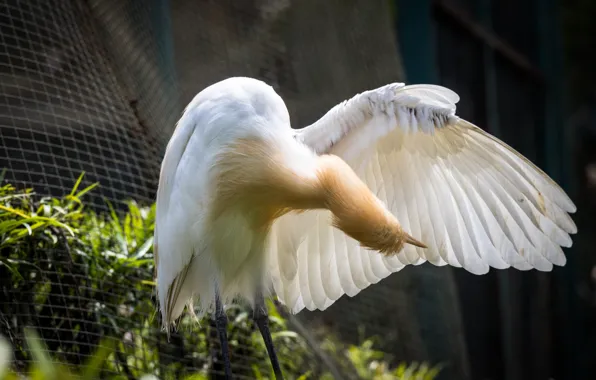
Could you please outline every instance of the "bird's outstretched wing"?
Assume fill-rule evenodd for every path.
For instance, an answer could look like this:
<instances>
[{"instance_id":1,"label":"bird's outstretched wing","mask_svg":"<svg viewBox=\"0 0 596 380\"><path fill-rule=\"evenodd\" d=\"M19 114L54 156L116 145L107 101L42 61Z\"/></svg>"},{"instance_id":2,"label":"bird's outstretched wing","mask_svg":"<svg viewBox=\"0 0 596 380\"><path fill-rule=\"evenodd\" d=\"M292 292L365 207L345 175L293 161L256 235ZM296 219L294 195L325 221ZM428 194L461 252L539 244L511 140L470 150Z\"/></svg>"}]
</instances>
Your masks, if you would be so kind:
<instances>
[{"instance_id":1,"label":"bird's outstretched wing","mask_svg":"<svg viewBox=\"0 0 596 380\"><path fill-rule=\"evenodd\" d=\"M427 250L408 244L398 256L389 257L361 248L359 243L332 227L328 210L286 215L277 220L272 229L270 261L274 287L279 298L295 313L302 309L324 309L344 294L352 295L409 264L418 264L428 261L438 266L448 264L478 274L487 273L488 267L551 270L553 265L564 265L565 257L561 248L573 244L569 235L576 232L576 226L568 214L576 211L575 206L562 189L542 171L506 144L456 115L457 94L441 86L391 84L356 96L336 106L313 125L296 131L295 137L319 154L335 154L344 159L397 218L404 230L427 245Z\"/></svg>"}]
</instances>

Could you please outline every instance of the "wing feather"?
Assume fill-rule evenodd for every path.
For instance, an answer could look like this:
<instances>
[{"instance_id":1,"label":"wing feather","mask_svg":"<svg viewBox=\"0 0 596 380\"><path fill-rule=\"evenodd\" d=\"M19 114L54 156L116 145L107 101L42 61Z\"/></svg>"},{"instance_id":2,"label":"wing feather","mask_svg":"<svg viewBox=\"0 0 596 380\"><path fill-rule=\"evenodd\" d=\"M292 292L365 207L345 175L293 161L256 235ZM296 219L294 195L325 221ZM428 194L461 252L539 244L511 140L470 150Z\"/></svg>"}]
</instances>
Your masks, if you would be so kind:
<instances>
[{"instance_id":1,"label":"wing feather","mask_svg":"<svg viewBox=\"0 0 596 380\"><path fill-rule=\"evenodd\" d=\"M424 195L427 206L427 216L429 226L427 232L427 237L422 237L432 249L425 250L424 254L426 259L433 264L439 266L446 265L447 261L441 256L439 251L440 241L444 240L444 226L439 208L438 198L436 193L435 186L430 179L428 174L430 166L429 160L425 157L417 156L418 161L419 173L416 191ZM424 187L423 183L426 183L426 191L422 191Z\"/></svg>"},{"instance_id":2,"label":"wing feather","mask_svg":"<svg viewBox=\"0 0 596 380\"><path fill-rule=\"evenodd\" d=\"M168 144L161 168L156 203L156 219L154 233L154 259L155 269L154 274L158 281L158 291L159 303L162 314L162 325L169 330L170 325L181 312L190 294L186 294L183 288L193 255L191 247L186 244L172 244L173 241L181 241L179 225L184 224L180 217L180 206L171 198L180 199L176 192L176 178L180 163L194 130L194 126L181 120ZM159 259L165 254L169 259L162 264ZM158 256L158 246L160 254Z\"/></svg>"},{"instance_id":3,"label":"wing feather","mask_svg":"<svg viewBox=\"0 0 596 380\"><path fill-rule=\"evenodd\" d=\"M298 215L286 214L283 228L277 221L271 239L277 243L271 245L270 255L277 256L271 268L272 273L283 280L273 282L279 298L296 313L304 307L323 310L344 294L353 296L361 290L409 264L420 264L426 261L438 266L448 264L478 274L486 273L490 267L501 269L512 267L521 270L536 269L549 272L556 265L565 265L565 256L561 247L571 247L571 235L578 231L569 214L575 212L576 207L562 189L539 168L502 141L455 115L458 94L441 86L392 84L378 89L365 92L337 105L313 125L295 131L295 137L318 154L334 154L343 158L396 217L406 232L421 239L429 247L425 250L408 244L396 256L386 256L364 249L355 241L331 226L328 211L314 211ZM296 224L302 224L313 212L320 216L306 223L310 226L301 230L304 238L297 249L283 244L284 238ZM289 272L284 263L290 264L297 259L300 269L310 273L279 277L275 274ZM300 282L300 295L288 296L287 289L293 289ZM310 286L304 286L303 279L308 279Z\"/></svg>"},{"instance_id":4,"label":"wing feather","mask_svg":"<svg viewBox=\"0 0 596 380\"><path fill-rule=\"evenodd\" d=\"M348 246L346 241L347 239L343 237L336 238L337 248L335 252L335 258L337 266L337 274L341 293L355 294L359 291L352 276L348 256ZM321 226L319 219L314 228L318 230Z\"/></svg>"},{"instance_id":5,"label":"wing feather","mask_svg":"<svg viewBox=\"0 0 596 380\"><path fill-rule=\"evenodd\" d=\"M321 278L321 268L323 261L321 260L308 260L308 269L309 287L314 304L317 308L324 307L327 297ZM314 233L316 237L313 239L309 240L309 248L308 252L316 251L321 252L329 252L330 250L328 244L329 240L329 236L331 233L330 229L317 229ZM317 219L319 219L321 215L317 213Z\"/></svg>"}]
</instances>

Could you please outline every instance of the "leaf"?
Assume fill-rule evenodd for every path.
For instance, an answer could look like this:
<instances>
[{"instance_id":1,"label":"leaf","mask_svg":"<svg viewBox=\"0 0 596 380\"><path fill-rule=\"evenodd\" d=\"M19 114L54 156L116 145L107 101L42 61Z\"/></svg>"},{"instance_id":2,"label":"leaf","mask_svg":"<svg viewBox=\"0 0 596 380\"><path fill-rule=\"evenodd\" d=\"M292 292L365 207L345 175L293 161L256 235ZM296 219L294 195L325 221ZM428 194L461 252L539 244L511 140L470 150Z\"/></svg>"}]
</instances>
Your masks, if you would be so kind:
<instances>
[{"instance_id":1,"label":"leaf","mask_svg":"<svg viewBox=\"0 0 596 380\"><path fill-rule=\"evenodd\" d=\"M1 222L0 223L0 234L6 234L10 232L13 228L23 223L22 219L18 220L8 220Z\"/></svg>"},{"instance_id":2,"label":"leaf","mask_svg":"<svg viewBox=\"0 0 596 380\"><path fill-rule=\"evenodd\" d=\"M1 205L0 206L0 210L4 210L5 211L24 218L29 218L29 216L25 214L20 211L7 206Z\"/></svg>"},{"instance_id":3,"label":"leaf","mask_svg":"<svg viewBox=\"0 0 596 380\"><path fill-rule=\"evenodd\" d=\"M109 207L111 219L110 220L110 225L114 228L116 233L112 235L118 242L123 254L129 257L128 250L128 246L124 234L124 230L120 221L120 219L117 214L111 203L108 199L104 199L108 206Z\"/></svg>"},{"instance_id":4,"label":"leaf","mask_svg":"<svg viewBox=\"0 0 596 380\"><path fill-rule=\"evenodd\" d=\"M18 279L23 280L25 280L24 279L15 267L12 266L8 259L6 259L2 257L0 257L0 265L4 265L12 274L18 277Z\"/></svg>"},{"instance_id":5,"label":"leaf","mask_svg":"<svg viewBox=\"0 0 596 380\"><path fill-rule=\"evenodd\" d=\"M33 193L27 193L25 194L11 194L6 196L0 197L0 202L5 202L5 203L13 199L24 198L30 197Z\"/></svg>"},{"instance_id":6,"label":"leaf","mask_svg":"<svg viewBox=\"0 0 596 380\"><path fill-rule=\"evenodd\" d=\"M97 378L105 362L109 355L113 352L114 346L114 342L110 340L100 342L99 348L91 358L84 368L83 375L83 379L88 380L92 380Z\"/></svg>"},{"instance_id":7,"label":"leaf","mask_svg":"<svg viewBox=\"0 0 596 380\"><path fill-rule=\"evenodd\" d=\"M111 223L117 231L121 234L123 233L123 229L120 223L120 219L117 214L111 202L106 198L104 198L104 200L108 206L110 213L111 219Z\"/></svg>"},{"instance_id":8,"label":"leaf","mask_svg":"<svg viewBox=\"0 0 596 380\"><path fill-rule=\"evenodd\" d=\"M206 375L199 373L198 373L186 377L185 380L208 380L208 378ZM156 378L155 378L156 380L158 379Z\"/></svg>"},{"instance_id":9,"label":"leaf","mask_svg":"<svg viewBox=\"0 0 596 380\"><path fill-rule=\"evenodd\" d=\"M9 371L3 375L2 380L22 380L18 375L11 371Z\"/></svg>"},{"instance_id":10,"label":"leaf","mask_svg":"<svg viewBox=\"0 0 596 380\"><path fill-rule=\"evenodd\" d=\"M138 259L143 257L149 251L152 246L153 242L153 236L152 236L143 243L143 244L132 257L132 259Z\"/></svg>"},{"instance_id":11,"label":"leaf","mask_svg":"<svg viewBox=\"0 0 596 380\"><path fill-rule=\"evenodd\" d=\"M13 354L11 346L8 340L4 336L0 335L0 379L5 379L5 374L9 373L9 369L12 359Z\"/></svg>"},{"instance_id":12,"label":"leaf","mask_svg":"<svg viewBox=\"0 0 596 380\"><path fill-rule=\"evenodd\" d=\"M45 377L47 379L52 379L56 378L56 369L52 363L51 359L47 353L47 349L36 332L30 328L25 328L24 333L26 342L31 352L33 358L36 363L39 370Z\"/></svg>"},{"instance_id":13,"label":"leaf","mask_svg":"<svg viewBox=\"0 0 596 380\"><path fill-rule=\"evenodd\" d=\"M58 214L65 215L67 215L68 212L62 207L56 204L56 205L53 206L53 210L57 211L56 215L52 216L54 217L57 217Z\"/></svg>"},{"instance_id":14,"label":"leaf","mask_svg":"<svg viewBox=\"0 0 596 380\"><path fill-rule=\"evenodd\" d=\"M128 258L126 258L126 262L129 266L134 267L141 267L147 264L149 264L153 263L153 259L136 260Z\"/></svg>"},{"instance_id":15,"label":"leaf","mask_svg":"<svg viewBox=\"0 0 596 380\"><path fill-rule=\"evenodd\" d=\"M95 182L97 183L94 183L82 190L75 195L78 198L80 198L87 193L99 186L99 183Z\"/></svg>"},{"instance_id":16,"label":"leaf","mask_svg":"<svg viewBox=\"0 0 596 380\"><path fill-rule=\"evenodd\" d=\"M398 367L395 372L398 377L400 378L404 377L405 372L407 368L407 367L406 363L402 363L404 362L400 363Z\"/></svg>"},{"instance_id":17,"label":"leaf","mask_svg":"<svg viewBox=\"0 0 596 380\"><path fill-rule=\"evenodd\" d=\"M309 379L312 372L313 371L309 371L305 373L297 378L297 380L305 380Z\"/></svg>"},{"instance_id":18,"label":"leaf","mask_svg":"<svg viewBox=\"0 0 596 380\"><path fill-rule=\"evenodd\" d=\"M85 173L83 170L79 176L72 189L70 193L70 196L74 196L80 184L81 183Z\"/></svg>"},{"instance_id":19,"label":"leaf","mask_svg":"<svg viewBox=\"0 0 596 380\"><path fill-rule=\"evenodd\" d=\"M44 220L46 220L51 224L55 226L59 227L68 231L71 236L75 236L75 234L71 227L55 219L49 218L45 218L45 217L41 219Z\"/></svg>"},{"instance_id":20,"label":"leaf","mask_svg":"<svg viewBox=\"0 0 596 380\"><path fill-rule=\"evenodd\" d=\"M253 369L253 373L255 377L255 380L264 380L264 378L260 371L259 367L257 365L254 364L250 367Z\"/></svg>"},{"instance_id":21,"label":"leaf","mask_svg":"<svg viewBox=\"0 0 596 380\"><path fill-rule=\"evenodd\" d=\"M23 237L27 235L33 235L33 231L38 229L41 227L46 225L46 223L40 221L30 226L26 223L24 223L25 228L26 226L26 231L22 231L17 234L17 237Z\"/></svg>"},{"instance_id":22,"label":"leaf","mask_svg":"<svg viewBox=\"0 0 596 380\"><path fill-rule=\"evenodd\" d=\"M444 367L442 364L440 364L430 369L430 370L426 375L424 379L427 380L432 380L436 379Z\"/></svg>"},{"instance_id":23,"label":"leaf","mask_svg":"<svg viewBox=\"0 0 596 380\"><path fill-rule=\"evenodd\" d=\"M279 331L281 332L276 332L271 334L273 340L280 338L288 338L297 339L300 337L296 332L292 331Z\"/></svg>"},{"instance_id":24,"label":"leaf","mask_svg":"<svg viewBox=\"0 0 596 380\"><path fill-rule=\"evenodd\" d=\"M238 325L239 324L247 320L248 318L248 313L246 312L239 312L234 320L234 324Z\"/></svg>"}]
</instances>

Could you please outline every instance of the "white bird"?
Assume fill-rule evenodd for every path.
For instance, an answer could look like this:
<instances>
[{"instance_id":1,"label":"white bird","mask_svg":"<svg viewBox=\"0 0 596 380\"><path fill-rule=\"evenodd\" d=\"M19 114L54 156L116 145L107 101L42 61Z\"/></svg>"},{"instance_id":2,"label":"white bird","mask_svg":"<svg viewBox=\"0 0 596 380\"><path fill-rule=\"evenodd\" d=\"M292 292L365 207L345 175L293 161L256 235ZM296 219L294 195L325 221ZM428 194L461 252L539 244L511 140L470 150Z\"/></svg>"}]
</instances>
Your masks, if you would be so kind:
<instances>
[{"instance_id":1,"label":"white bird","mask_svg":"<svg viewBox=\"0 0 596 380\"><path fill-rule=\"evenodd\" d=\"M508 145L454 114L459 96L443 86L395 83L362 93L335 106L317 122L302 129L292 129L287 108L273 88L256 79L235 76L212 85L200 92L185 110L168 145L162 165L158 191L154 247L158 295L163 325L168 330L185 308L203 313L215 310L227 377L231 375L225 330L226 318L222 305L240 298L253 305L255 321L262 333L277 377L282 377L268 331L264 298L274 294L292 311L326 309L344 294L351 296L410 264L428 263L461 267L475 274L485 274L489 267L547 271L566 262L562 247L570 247L576 227L569 215L577 210L572 201L551 178Z\"/></svg>"}]
</instances>

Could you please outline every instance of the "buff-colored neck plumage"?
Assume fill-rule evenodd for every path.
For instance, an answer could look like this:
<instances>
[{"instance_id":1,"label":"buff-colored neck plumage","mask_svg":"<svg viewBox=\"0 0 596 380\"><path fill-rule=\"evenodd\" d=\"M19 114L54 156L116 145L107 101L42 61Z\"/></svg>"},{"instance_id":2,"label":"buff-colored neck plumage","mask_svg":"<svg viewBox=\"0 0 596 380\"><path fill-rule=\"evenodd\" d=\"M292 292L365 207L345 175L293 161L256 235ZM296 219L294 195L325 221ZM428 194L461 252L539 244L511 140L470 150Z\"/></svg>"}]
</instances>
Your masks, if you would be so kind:
<instances>
[{"instance_id":1,"label":"buff-colored neck plumage","mask_svg":"<svg viewBox=\"0 0 596 380\"><path fill-rule=\"evenodd\" d=\"M298 173L284 164L284 152L260 139L241 139L223 153L219 160L218 195L218 203L214 208L215 215L232 204L236 207L242 207L245 213L253 220L255 229L268 229L276 218L288 212L301 212L311 209L329 209L333 214L333 222L336 227L368 248L389 255L398 254L406 243L426 248L424 244L405 233L396 219L360 179L347 163L335 155L314 156L310 174Z\"/></svg>"}]
</instances>

